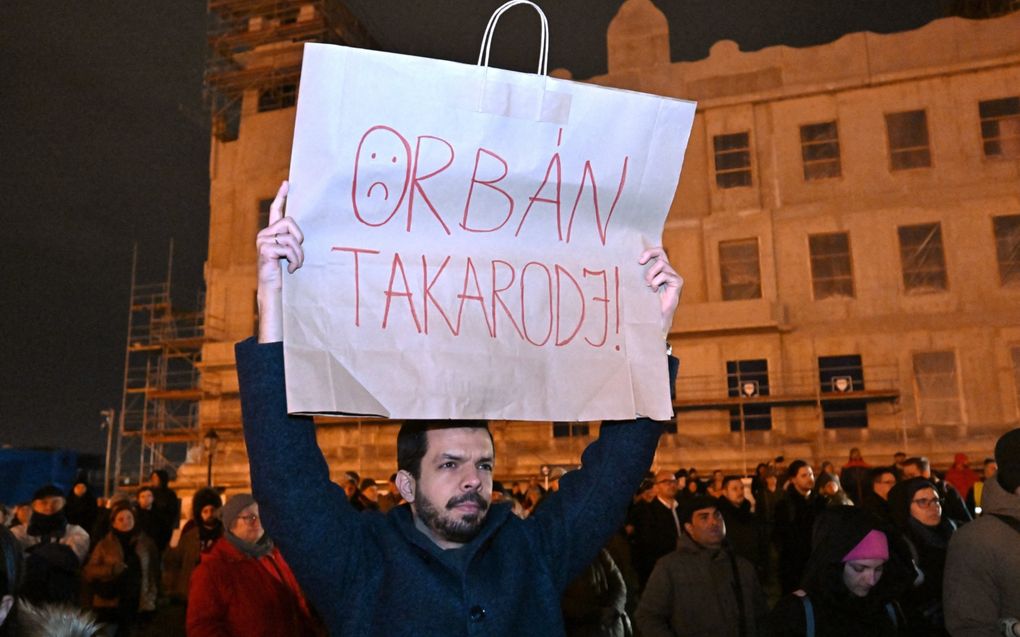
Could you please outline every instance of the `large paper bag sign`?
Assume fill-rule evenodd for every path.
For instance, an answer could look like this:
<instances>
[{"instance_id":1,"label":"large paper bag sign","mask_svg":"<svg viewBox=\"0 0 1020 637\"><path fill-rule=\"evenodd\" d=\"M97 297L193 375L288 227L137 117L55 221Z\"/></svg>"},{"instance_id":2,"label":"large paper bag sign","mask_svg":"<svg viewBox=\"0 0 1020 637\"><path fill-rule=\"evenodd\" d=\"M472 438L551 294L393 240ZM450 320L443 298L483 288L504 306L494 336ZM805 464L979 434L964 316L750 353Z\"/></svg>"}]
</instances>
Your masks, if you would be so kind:
<instances>
[{"instance_id":1,"label":"large paper bag sign","mask_svg":"<svg viewBox=\"0 0 1020 637\"><path fill-rule=\"evenodd\" d=\"M550 78L545 75L545 36L538 75L487 68L487 47L499 11L490 23L479 66L321 44L305 45L287 209L304 231L305 265L284 284L287 405L292 413L377 415L392 418L547 420L627 419L639 414L663 420L672 416L658 297L645 283L638 259L643 249L660 245L663 224L675 191L695 109L694 103Z\"/></svg>"}]
</instances>

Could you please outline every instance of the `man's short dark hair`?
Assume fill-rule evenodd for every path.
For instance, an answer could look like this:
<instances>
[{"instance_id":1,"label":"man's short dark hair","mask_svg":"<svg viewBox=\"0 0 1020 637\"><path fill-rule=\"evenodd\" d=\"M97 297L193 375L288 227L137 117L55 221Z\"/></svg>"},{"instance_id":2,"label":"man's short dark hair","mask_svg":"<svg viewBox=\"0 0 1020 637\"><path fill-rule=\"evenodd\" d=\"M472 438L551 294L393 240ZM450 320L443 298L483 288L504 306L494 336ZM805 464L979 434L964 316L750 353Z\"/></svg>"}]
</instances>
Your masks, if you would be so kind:
<instances>
[{"instance_id":1,"label":"man's short dark hair","mask_svg":"<svg viewBox=\"0 0 1020 637\"><path fill-rule=\"evenodd\" d=\"M412 475L415 479L419 479L421 474L421 462L428 450L427 432L433 430L459 428L485 429L492 442L492 435L488 428L488 420L408 420L403 423L398 433L397 440L397 455L398 469L406 471Z\"/></svg>"},{"instance_id":2,"label":"man's short dark hair","mask_svg":"<svg viewBox=\"0 0 1020 637\"><path fill-rule=\"evenodd\" d=\"M728 475L723 478L722 484L722 488L725 489L730 482L737 481L741 483L741 486L743 486L742 478L738 475Z\"/></svg>"},{"instance_id":3,"label":"man's short dark hair","mask_svg":"<svg viewBox=\"0 0 1020 637\"><path fill-rule=\"evenodd\" d=\"M919 471L924 472L930 470L930 462L928 458L924 456L916 456L905 459L902 464L906 467L908 465L917 467Z\"/></svg>"},{"instance_id":4,"label":"man's short dark hair","mask_svg":"<svg viewBox=\"0 0 1020 637\"><path fill-rule=\"evenodd\" d=\"M891 474L894 478L899 479L898 470L894 467L891 466L887 467L878 467L872 470L870 476L872 484L879 482L884 475Z\"/></svg>"},{"instance_id":5,"label":"man's short dark hair","mask_svg":"<svg viewBox=\"0 0 1020 637\"><path fill-rule=\"evenodd\" d=\"M809 466L809 465L806 461L798 459L794 461L788 466L787 473L787 477L791 479L795 477L798 473L801 468Z\"/></svg>"},{"instance_id":6,"label":"man's short dark hair","mask_svg":"<svg viewBox=\"0 0 1020 637\"><path fill-rule=\"evenodd\" d=\"M689 499L682 508L678 510L678 515L681 526L687 523L690 523L694 515L697 511L709 508L718 508L718 499L705 494L699 494Z\"/></svg>"}]
</instances>

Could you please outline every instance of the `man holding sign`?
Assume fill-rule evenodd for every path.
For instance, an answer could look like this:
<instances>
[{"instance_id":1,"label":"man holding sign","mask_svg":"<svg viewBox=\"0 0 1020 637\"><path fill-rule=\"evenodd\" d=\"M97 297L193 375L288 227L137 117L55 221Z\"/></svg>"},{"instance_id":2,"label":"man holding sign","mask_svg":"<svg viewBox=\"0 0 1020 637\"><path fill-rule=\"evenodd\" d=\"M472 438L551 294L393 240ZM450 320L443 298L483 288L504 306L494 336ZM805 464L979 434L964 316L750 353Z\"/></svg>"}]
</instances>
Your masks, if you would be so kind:
<instances>
[{"instance_id":1,"label":"man holding sign","mask_svg":"<svg viewBox=\"0 0 1020 637\"><path fill-rule=\"evenodd\" d=\"M662 427L649 419L603 423L600 438L584 451L581 469L564 475L560 489L527 521L513 516L508 505L491 503L494 446L485 421L406 421L399 432L397 486L407 503L385 515L355 512L341 488L330 481L328 467L318 447L312 418L288 415L284 384L283 339L282 259L291 275L304 264L303 236L295 220L282 216L288 185L283 184L271 208L269 226L258 233L258 271L259 337L237 344L236 353L246 440L250 460L253 490L260 503L263 521L333 635L563 635L559 600L567 584L588 564L622 522L632 495L652 461ZM647 290L659 296L660 322L664 335L671 325L683 283L660 248L649 249L639 256Z\"/></svg>"}]
</instances>

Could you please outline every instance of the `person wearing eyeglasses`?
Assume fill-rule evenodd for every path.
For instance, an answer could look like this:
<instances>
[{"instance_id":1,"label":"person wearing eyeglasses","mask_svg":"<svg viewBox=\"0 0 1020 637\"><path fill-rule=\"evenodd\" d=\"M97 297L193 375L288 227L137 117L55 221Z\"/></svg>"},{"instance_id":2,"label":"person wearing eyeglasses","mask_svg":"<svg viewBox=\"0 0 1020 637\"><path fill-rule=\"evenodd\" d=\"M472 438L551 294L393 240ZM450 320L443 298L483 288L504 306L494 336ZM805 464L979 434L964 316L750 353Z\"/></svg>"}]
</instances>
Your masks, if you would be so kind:
<instances>
[{"instance_id":1,"label":"person wearing eyeglasses","mask_svg":"<svg viewBox=\"0 0 1020 637\"><path fill-rule=\"evenodd\" d=\"M664 469L655 473L653 489L655 497L646 503L640 503L632 509L630 522L634 528L631 537L633 563L642 589L650 576L656 563L660 558L676 549L681 527L678 515L678 504L676 498L678 487L677 479L672 471Z\"/></svg>"},{"instance_id":2,"label":"person wearing eyeglasses","mask_svg":"<svg viewBox=\"0 0 1020 637\"><path fill-rule=\"evenodd\" d=\"M313 615L291 570L262 527L258 504L249 492L231 496L221 510L224 534L202 558L192 576L187 609L187 634L191 637L222 637L242 634L247 637L268 637L282 635L309 637L326 634Z\"/></svg>"},{"instance_id":3,"label":"person wearing eyeglasses","mask_svg":"<svg viewBox=\"0 0 1020 637\"><path fill-rule=\"evenodd\" d=\"M947 635L942 601L944 569L949 542L957 527L954 521L942 513L943 502L934 484L925 478L914 477L897 484L889 493L890 510L893 519L910 548L917 566L923 574L923 580L907 593L902 600L912 634L919 635Z\"/></svg>"}]
</instances>

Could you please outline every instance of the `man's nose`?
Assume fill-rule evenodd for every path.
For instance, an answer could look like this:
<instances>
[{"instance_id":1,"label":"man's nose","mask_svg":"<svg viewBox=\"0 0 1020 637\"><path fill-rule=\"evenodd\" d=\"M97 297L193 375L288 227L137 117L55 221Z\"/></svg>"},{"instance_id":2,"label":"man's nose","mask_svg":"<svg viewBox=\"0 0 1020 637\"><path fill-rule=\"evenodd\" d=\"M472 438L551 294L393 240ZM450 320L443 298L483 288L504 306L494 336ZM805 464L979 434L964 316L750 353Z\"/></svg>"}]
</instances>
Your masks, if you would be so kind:
<instances>
[{"instance_id":1,"label":"man's nose","mask_svg":"<svg viewBox=\"0 0 1020 637\"><path fill-rule=\"evenodd\" d=\"M481 472L477 467L468 465L466 465L462 477L462 487L465 491L476 490L481 486Z\"/></svg>"}]
</instances>

